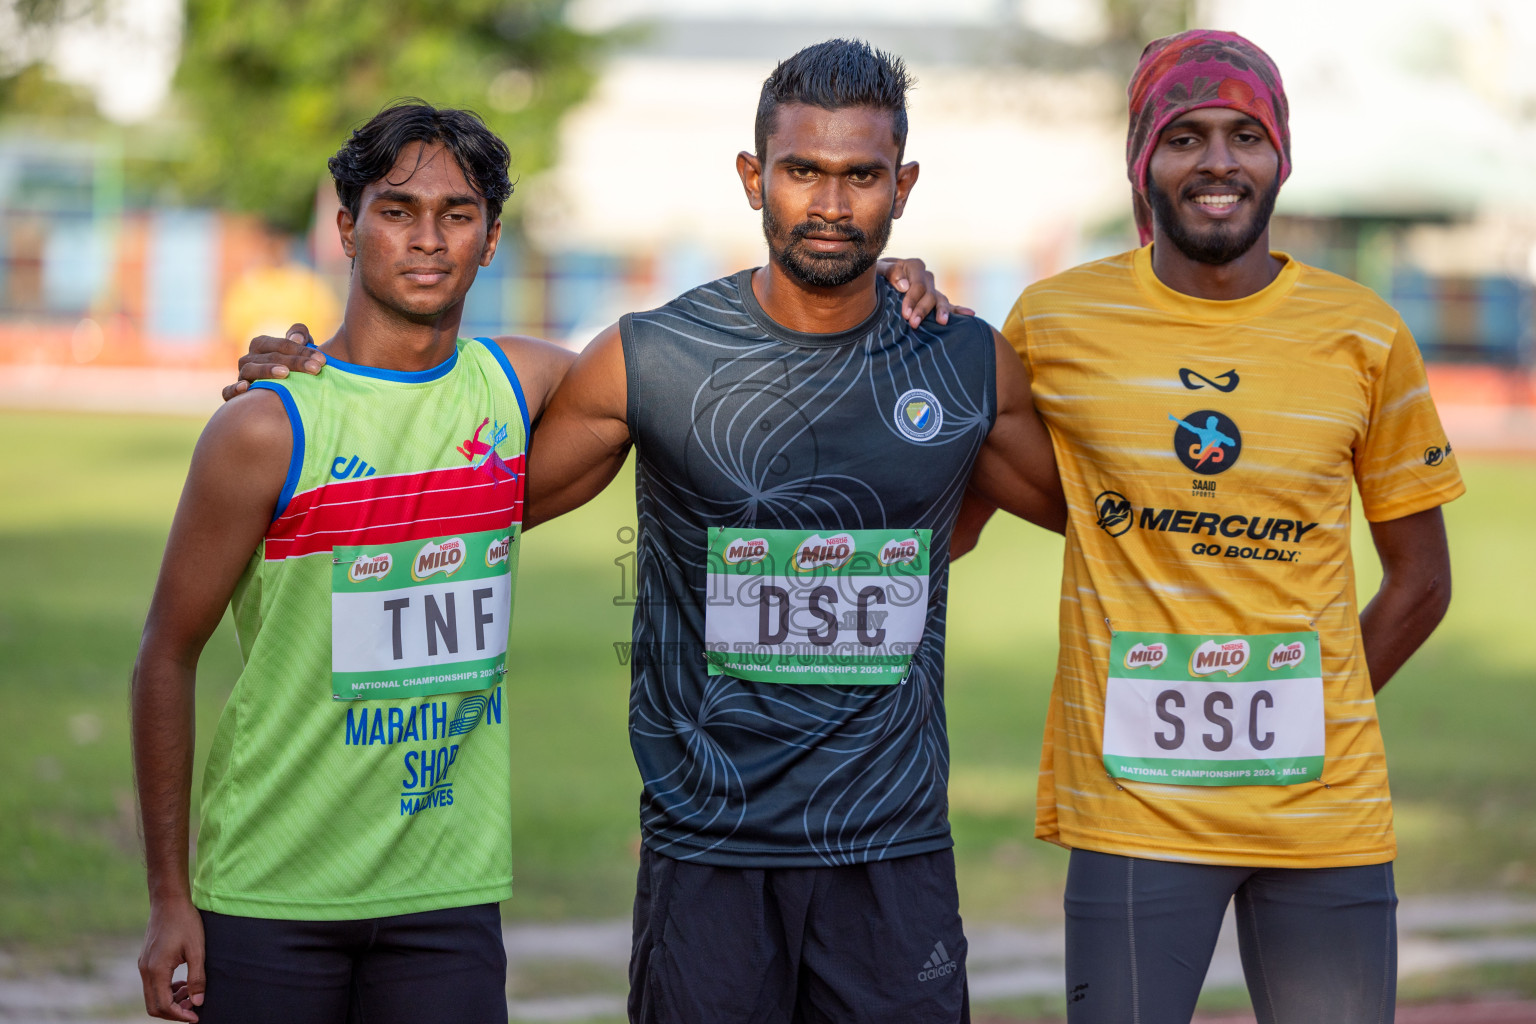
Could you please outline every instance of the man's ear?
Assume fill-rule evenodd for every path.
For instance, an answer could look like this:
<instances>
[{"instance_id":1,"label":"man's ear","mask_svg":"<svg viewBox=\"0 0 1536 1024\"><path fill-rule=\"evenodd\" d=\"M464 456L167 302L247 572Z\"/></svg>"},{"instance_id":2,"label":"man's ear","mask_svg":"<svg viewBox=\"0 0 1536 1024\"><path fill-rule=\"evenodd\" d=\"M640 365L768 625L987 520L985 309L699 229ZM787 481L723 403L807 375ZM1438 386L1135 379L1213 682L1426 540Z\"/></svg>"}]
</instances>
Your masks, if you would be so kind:
<instances>
[{"instance_id":1,"label":"man's ear","mask_svg":"<svg viewBox=\"0 0 1536 1024\"><path fill-rule=\"evenodd\" d=\"M736 157L736 168L751 208L759 211L763 208L762 163L756 155L742 150Z\"/></svg>"},{"instance_id":2,"label":"man's ear","mask_svg":"<svg viewBox=\"0 0 1536 1024\"><path fill-rule=\"evenodd\" d=\"M485 245L479 261L480 267L488 267L492 260L498 247L502 224L499 217L489 228Z\"/></svg>"},{"instance_id":3,"label":"man's ear","mask_svg":"<svg viewBox=\"0 0 1536 1024\"><path fill-rule=\"evenodd\" d=\"M347 207L343 206L337 210L336 221L342 247L344 254L350 259L355 259L356 255L355 232L355 221Z\"/></svg>"},{"instance_id":4,"label":"man's ear","mask_svg":"<svg viewBox=\"0 0 1536 1024\"><path fill-rule=\"evenodd\" d=\"M910 192L918 180L920 169L918 162L912 161L899 166L896 176L896 194L891 212L894 219L902 216Z\"/></svg>"}]
</instances>

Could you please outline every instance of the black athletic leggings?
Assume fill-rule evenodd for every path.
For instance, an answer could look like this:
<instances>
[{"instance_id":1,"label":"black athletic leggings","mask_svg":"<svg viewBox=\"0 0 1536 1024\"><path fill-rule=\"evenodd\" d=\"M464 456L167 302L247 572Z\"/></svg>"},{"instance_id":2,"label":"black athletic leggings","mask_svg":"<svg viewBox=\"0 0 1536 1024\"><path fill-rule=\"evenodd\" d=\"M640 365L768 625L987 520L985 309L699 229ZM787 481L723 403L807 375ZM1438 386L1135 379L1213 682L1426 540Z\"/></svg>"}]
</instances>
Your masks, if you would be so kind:
<instances>
[{"instance_id":1,"label":"black athletic leggings","mask_svg":"<svg viewBox=\"0 0 1536 1024\"><path fill-rule=\"evenodd\" d=\"M1319 869L1249 868L1164 862L1075 850L1071 854L1065 900L1068 1022L1081 1024L1189 1024L1207 971L1228 902L1235 899L1238 936L1245 976L1259 1024L1389 1024L1393 1020L1396 978L1396 898L1391 864Z\"/></svg>"},{"instance_id":2,"label":"black athletic leggings","mask_svg":"<svg viewBox=\"0 0 1536 1024\"><path fill-rule=\"evenodd\" d=\"M505 1024L509 1015L505 996L506 960L497 903L466 907L355 921L292 921L239 917L201 911L205 933L207 987L204 1005L198 1009L200 1024L417 1024L447 1020L459 1024Z\"/></svg>"}]
</instances>

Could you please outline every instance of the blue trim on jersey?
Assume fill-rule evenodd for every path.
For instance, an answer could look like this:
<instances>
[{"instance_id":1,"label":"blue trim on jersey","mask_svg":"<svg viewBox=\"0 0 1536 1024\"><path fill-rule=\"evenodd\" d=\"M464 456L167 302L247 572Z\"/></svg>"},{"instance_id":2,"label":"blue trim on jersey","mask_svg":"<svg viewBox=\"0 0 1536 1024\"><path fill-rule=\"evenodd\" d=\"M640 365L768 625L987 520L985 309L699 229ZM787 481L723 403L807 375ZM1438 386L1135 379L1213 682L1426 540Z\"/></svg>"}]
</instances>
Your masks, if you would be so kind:
<instances>
[{"instance_id":1,"label":"blue trim on jersey","mask_svg":"<svg viewBox=\"0 0 1536 1024\"><path fill-rule=\"evenodd\" d=\"M531 423L527 403L518 377L504 351L492 339L485 337L476 337L475 340L483 344L497 360L506 374L517 399L521 411L524 429L524 448L528 447L530 439Z\"/></svg>"},{"instance_id":2,"label":"blue trim on jersey","mask_svg":"<svg viewBox=\"0 0 1536 1024\"><path fill-rule=\"evenodd\" d=\"M447 375L455 366L458 358L458 350L457 346L447 359L433 367L420 371L397 371L348 362L327 354L325 365L355 375L401 383L424 383L438 380Z\"/></svg>"},{"instance_id":3,"label":"blue trim on jersey","mask_svg":"<svg viewBox=\"0 0 1536 1024\"><path fill-rule=\"evenodd\" d=\"M302 419L290 392L281 384L267 380L251 383L250 390L263 389L275 392L282 402L288 416L292 432L292 448L288 470L272 518L274 522L284 512L292 499L302 470L305 454L305 434Z\"/></svg>"}]
</instances>

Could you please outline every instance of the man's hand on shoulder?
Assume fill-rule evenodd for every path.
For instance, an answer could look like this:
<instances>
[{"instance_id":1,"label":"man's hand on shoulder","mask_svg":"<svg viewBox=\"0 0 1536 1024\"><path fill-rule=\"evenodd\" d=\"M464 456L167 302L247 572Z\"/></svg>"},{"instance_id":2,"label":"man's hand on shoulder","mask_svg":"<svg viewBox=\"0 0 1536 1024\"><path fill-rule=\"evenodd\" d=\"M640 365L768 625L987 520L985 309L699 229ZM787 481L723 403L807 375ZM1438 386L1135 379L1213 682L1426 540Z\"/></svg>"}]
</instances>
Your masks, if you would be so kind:
<instances>
[{"instance_id":1,"label":"man's hand on shoulder","mask_svg":"<svg viewBox=\"0 0 1536 1024\"><path fill-rule=\"evenodd\" d=\"M937 289L935 276L926 268L924 261L918 258L901 258L887 257L878 261L877 269L891 285L903 294L902 316L910 326L917 327L931 312L940 325L947 325L951 314L974 316L974 310L967 307L953 305L947 297Z\"/></svg>"},{"instance_id":2,"label":"man's hand on shoulder","mask_svg":"<svg viewBox=\"0 0 1536 1024\"><path fill-rule=\"evenodd\" d=\"M283 337L259 336L251 340L247 355L240 357L237 381L223 389L222 396L226 402L248 390L251 383L261 380L286 378L291 372L320 373L326 361L325 354L313 346L313 340L306 325L296 322Z\"/></svg>"},{"instance_id":3,"label":"man's hand on shoulder","mask_svg":"<svg viewBox=\"0 0 1536 1024\"><path fill-rule=\"evenodd\" d=\"M553 395L577 357L576 353L553 343L532 336L497 336L493 339L510 361L517 375L527 402L530 421L538 421Z\"/></svg>"}]
</instances>

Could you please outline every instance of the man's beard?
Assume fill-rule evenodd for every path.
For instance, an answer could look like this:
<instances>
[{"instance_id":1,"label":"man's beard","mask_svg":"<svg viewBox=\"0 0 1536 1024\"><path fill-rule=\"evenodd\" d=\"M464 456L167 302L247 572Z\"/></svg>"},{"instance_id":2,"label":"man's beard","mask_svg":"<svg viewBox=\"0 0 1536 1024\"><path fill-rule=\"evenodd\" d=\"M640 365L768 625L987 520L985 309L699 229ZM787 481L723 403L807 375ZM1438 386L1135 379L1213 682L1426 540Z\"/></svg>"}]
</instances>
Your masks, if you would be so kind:
<instances>
[{"instance_id":1,"label":"man's beard","mask_svg":"<svg viewBox=\"0 0 1536 1024\"><path fill-rule=\"evenodd\" d=\"M822 288L837 288L856 280L873 266L888 242L893 218L885 217L873 238L851 223L816 221L803 222L786 231L774 215L765 195L763 210L763 229L773 261L793 279L804 285ZM805 235L812 233L834 234L850 241L849 249L841 252L823 253L805 246ZM787 239L780 245L780 237Z\"/></svg>"},{"instance_id":2,"label":"man's beard","mask_svg":"<svg viewBox=\"0 0 1536 1024\"><path fill-rule=\"evenodd\" d=\"M1148 176L1147 196L1154 215L1154 222L1173 245L1189 259L1209 265L1222 265L1233 261L1248 252L1264 233L1270 222L1280 185L1278 175L1270 188L1258 198L1258 205L1245 230L1233 225L1214 223L1202 231L1188 230L1169 196L1158 188ZM1249 190L1242 198L1246 201L1254 194ZM1201 186L1189 186L1191 190Z\"/></svg>"}]
</instances>

